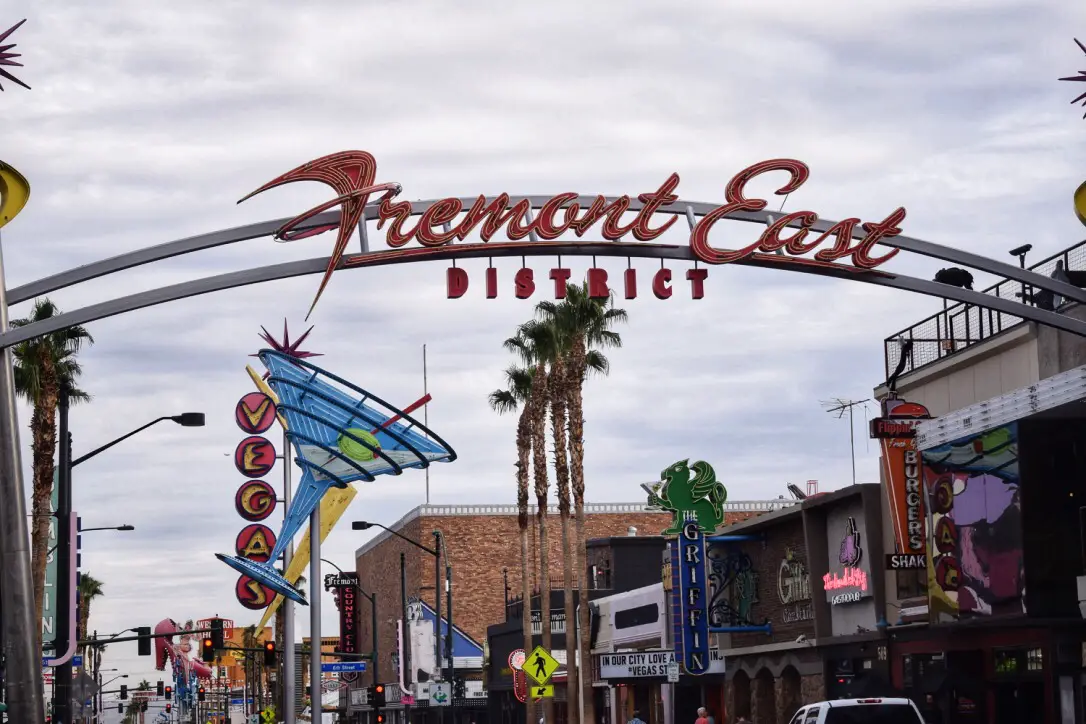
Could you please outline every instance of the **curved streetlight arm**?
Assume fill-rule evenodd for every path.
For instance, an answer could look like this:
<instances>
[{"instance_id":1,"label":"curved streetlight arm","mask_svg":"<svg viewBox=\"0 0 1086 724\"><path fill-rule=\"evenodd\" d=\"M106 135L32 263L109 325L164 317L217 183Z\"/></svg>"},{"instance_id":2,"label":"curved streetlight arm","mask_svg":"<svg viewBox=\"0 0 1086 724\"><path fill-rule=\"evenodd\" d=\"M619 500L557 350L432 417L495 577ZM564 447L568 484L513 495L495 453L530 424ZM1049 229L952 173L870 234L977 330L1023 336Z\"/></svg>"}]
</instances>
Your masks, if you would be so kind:
<instances>
[{"instance_id":1,"label":"curved streetlight arm","mask_svg":"<svg viewBox=\"0 0 1086 724\"><path fill-rule=\"evenodd\" d=\"M91 458L146 429L160 422L172 419L168 416L164 416L156 419L114 440L78 458L74 459L71 463L71 468Z\"/></svg>"},{"instance_id":2,"label":"curved streetlight arm","mask_svg":"<svg viewBox=\"0 0 1086 724\"><path fill-rule=\"evenodd\" d=\"M440 557L440 552L429 548L407 537L396 531L389 528L383 524L365 521L356 521L352 523L352 529L357 530L365 530L371 527L378 527L403 540L435 557Z\"/></svg>"}]
</instances>

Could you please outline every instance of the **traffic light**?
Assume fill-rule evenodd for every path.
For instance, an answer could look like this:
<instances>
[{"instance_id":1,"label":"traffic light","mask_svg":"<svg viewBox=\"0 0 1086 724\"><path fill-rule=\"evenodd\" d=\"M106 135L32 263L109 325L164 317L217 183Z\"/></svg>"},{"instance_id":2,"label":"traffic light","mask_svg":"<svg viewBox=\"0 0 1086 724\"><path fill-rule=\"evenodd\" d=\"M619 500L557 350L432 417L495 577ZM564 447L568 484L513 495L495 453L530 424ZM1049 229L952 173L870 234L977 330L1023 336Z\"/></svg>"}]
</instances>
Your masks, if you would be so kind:
<instances>
[{"instance_id":1,"label":"traffic light","mask_svg":"<svg viewBox=\"0 0 1086 724\"><path fill-rule=\"evenodd\" d=\"M384 724L385 720L384 714L380 712L378 712L376 716L376 723L379 724Z\"/></svg>"},{"instance_id":2,"label":"traffic light","mask_svg":"<svg viewBox=\"0 0 1086 724\"><path fill-rule=\"evenodd\" d=\"M199 686L197 694L198 701L205 701L206 691L205 686Z\"/></svg>"},{"instance_id":3,"label":"traffic light","mask_svg":"<svg viewBox=\"0 0 1086 724\"><path fill-rule=\"evenodd\" d=\"M120 684L119 698L124 700L128 698L127 688L128 689L127 685L123 684L121 686Z\"/></svg>"},{"instance_id":4,"label":"traffic light","mask_svg":"<svg viewBox=\"0 0 1086 724\"><path fill-rule=\"evenodd\" d=\"M164 691L164 697L168 702L172 697L172 686L166 685Z\"/></svg>"},{"instance_id":5,"label":"traffic light","mask_svg":"<svg viewBox=\"0 0 1086 724\"><path fill-rule=\"evenodd\" d=\"M213 662L215 659L215 649L213 644L213 640L209 637L202 638L201 658L205 662Z\"/></svg>"},{"instance_id":6,"label":"traffic light","mask_svg":"<svg viewBox=\"0 0 1086 724\"><path fill-rule=\"evenodd\" d=\"M454 699L464 699L466 694L466 687L464 677L454 677L453 684L453 695Z\"/></svg>"},{"instance_id":7,"label":"traffic light","mask_svg":"<svg viewBox=\"0 0 1086 724\"><path fill-rule=\"evenodd\" d=\"M164 697L164 682L160 680L157 682L156 693L159 698Z\"/></svg>"},{"instance_id":8,"label":"traffic light","mask_svg":"<svg viewBox=\"0 0 1086 724\"><path fill-rule=\"evenodd\" d=\"M274 641L268 641L264 643L264 667L274 667L276 664L276 651Z\"/></svg>"},{"instance_id":9,"label":"traffic light","mask_svg":"<svg viewBox=\"0 0 1086 724\"><path fill-rule=\"evenodd\" d=\"M371 692L371 706L375 709L386 707L386 699L385 686L378 684L373 686Z\"/></svg>"},{"instance_id":10,"label":"traffic light","mask_svg":"<svg viewBox=\"0 0 1086 724\"><path fill-rule=\"evenodd\" d=\"M140 711L145 714L148 710L148 704L147 700L143 700L140 704Z\"/></svg>"},{"instance_id":11,"label":"traffic light","mask_svg":"<svg viewBox=\"0 0 1086 724\"><path fill-rule=\"evenodd\" d=\"M118 712L119 714L123 714L123 704L118 703Z\"/></svg>"},{"instance_id":12,"label":"traffic light","mask_svg":"<svg viewBox=\"0 0 1086 724\"><path fill-rule=\"evenodd\" d=\"M224 639L223 626L223 620L218 618L210 620L211 637L213 644L213 648L217 650L222 650L226 648Z\"/></svg>"},{"instance_id":13,"label":"traffic light","mask_svg":"<svg viewBox=\"0 0 1086 724\"><path fill-rule=\"evenodd\" d=\"M151 627L136 627L136 632L138 637L138 656L148 656L152 655L151 648Z\"/></svg>"},{"instance_id":14,"label":"traffic light","mask_svg":"<svg viewBox=\"0 0 1086 724\"><path fill-rule=\"evenodd\" d=\"M172 710L172 704L168 703L165 706L165 711L169 714Z\"/></svg>"}]
</instances>

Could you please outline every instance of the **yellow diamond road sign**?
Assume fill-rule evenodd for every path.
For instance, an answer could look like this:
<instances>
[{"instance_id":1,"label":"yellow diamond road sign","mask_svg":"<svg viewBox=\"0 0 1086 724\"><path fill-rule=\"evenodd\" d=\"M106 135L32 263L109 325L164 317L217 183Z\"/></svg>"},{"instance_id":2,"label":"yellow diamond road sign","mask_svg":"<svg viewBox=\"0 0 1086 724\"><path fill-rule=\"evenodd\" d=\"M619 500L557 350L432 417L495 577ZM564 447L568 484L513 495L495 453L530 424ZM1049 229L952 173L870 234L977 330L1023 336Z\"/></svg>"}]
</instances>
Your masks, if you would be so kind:
<instances>
[{"instance_id":1,"label":"yellow diamond road sign","mask_svg":"<svg viewBox=\"0 0 1086 724\"><path fill-rule=\"evenodd\" d=\"M559 662L545 649L541 646L537 646L526 659L522 670L532 679L540 685L545 685L559 667Z\"/></svg>"},{"instance_id":2,"label":"yellow diamond road sign","mask_svg":"<svg viewBox=\"0 0 1086 724\"><path fill-rule=\"evenodd\" d=\"M530 696L535 699L544 698L552 698L554 695L554 685L547 685L545 686L534 686L530 687Z\"/></svg>"}]
</instances>

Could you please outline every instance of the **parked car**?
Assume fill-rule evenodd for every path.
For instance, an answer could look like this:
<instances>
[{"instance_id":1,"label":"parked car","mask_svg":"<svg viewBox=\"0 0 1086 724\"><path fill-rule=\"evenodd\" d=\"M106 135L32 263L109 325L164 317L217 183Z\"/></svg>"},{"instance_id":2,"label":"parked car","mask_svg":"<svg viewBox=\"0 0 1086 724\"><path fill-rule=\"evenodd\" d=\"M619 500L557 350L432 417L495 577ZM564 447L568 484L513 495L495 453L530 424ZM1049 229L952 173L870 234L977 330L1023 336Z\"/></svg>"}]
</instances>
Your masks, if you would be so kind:
<instances>
[{"instance_id":1,"label":"parked car","mask_svg":"<svg viewBox=\"0 0 1086 724\"><path fill-rule=\"evenodd\" d=\"M924 724L924 720L919 710L911 700L906 698L864 698L827 701L806 705L800 708L788 724Z\"/></svg>"}]
</instances>

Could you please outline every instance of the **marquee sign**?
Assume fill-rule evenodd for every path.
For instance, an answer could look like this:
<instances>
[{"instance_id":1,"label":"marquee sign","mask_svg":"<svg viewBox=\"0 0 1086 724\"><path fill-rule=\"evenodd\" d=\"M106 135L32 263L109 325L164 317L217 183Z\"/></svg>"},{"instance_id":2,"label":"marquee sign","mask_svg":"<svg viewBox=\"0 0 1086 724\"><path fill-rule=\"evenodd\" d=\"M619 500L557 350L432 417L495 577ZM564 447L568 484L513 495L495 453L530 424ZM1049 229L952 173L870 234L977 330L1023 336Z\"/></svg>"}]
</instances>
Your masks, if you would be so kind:
<instances>
[{"instance_id":1,"label":"marquee sign","mask_svg":"<svg viewBox=\"0 0 1086 724\"><path fill-rule=\"evenodd\" d=\"M926 407L893 397L883 402L883 416L871 421L870 436L880 440L882 451L882 465L885 482L885 488L895 535L896 554L887 554L886 569L926 568L926 523L922 489L922 466L916 442L916 427L924 420L931 419Z\"/></svg>"},{"instance_id":2,"label":"marquee sign","mask_svg":"<svg viewBox=\"0 0 1086 724\"><path fill-rule=\"evenodd\" d=\"M534 218L529 199L512 200L506 192L492 199L480 195L474 199L444 198L429 206L412 226L413 203L396 199L403 187L395 182L376 183L377 159L368 152L357 150L336 153L310 161L268 182L243 198L241 202L272 188L299 181L318 181L331 187L337 196L290 220L275 233L278 240L293 241L335 230L338 236L310 313L337 268L369 264L366 254L344 257L346 246L357 227L364 232L364 210L375 194L377 230L387 228L385 242L397 255L424 258L449 249L531 247L549 244L572 232L580 239L595 228L604 241L616 242L631 234L638 242L656 242L677 223L676 209L669 206L678 199L679 174L673 173L655 191L638 194L636 201L625 195L609 202L601 195L589 201L572 192L555 195L542 204ZM856 272L871 271L897 255L897 248L876 256L871 252L878 242L898 235L907 210L899 207L879 222L864 222L857 218L844 219L812 239L812 228L820 218L814 211L802 210L779 216L756 239L736 249L718 247L709 239L716 223L731 215L765 210L769 201L748 196L748 183L768 172L786 172L788 180L774 192L782 196L795 192L810 178L809 166L795 159L773 159L757 163L739 172L724 186L725 203L697 220L688 215L690 247L696 260L709 265L756 261L775 266L827 267ZM595 298L611 293L606 270L594 267L589 273L590 291ZM461 297L468 287L467 273L463 269L448 272L448 297ZM535 292L534 272L522 269L514 279L515 294L522 299ZM297 229L320 213L340 206L339 222ZM666 299L671 293L671 272L653 276L655 296ZM707 271L696 268L686 276L697 299ZM560 266L550 272L558 293L571 271ZM497 273L492 267L487 272L487 297L497 295ZM628 274L623 281L627 298L636 295L636 274ZM669 218L655 226L656 214L667 211ZM481 243L460 244L476 233ZM858 228L867 233L857 240L852 235ZM491 241L501 233L508 241Z\"/></svg>"}]
</instances>

